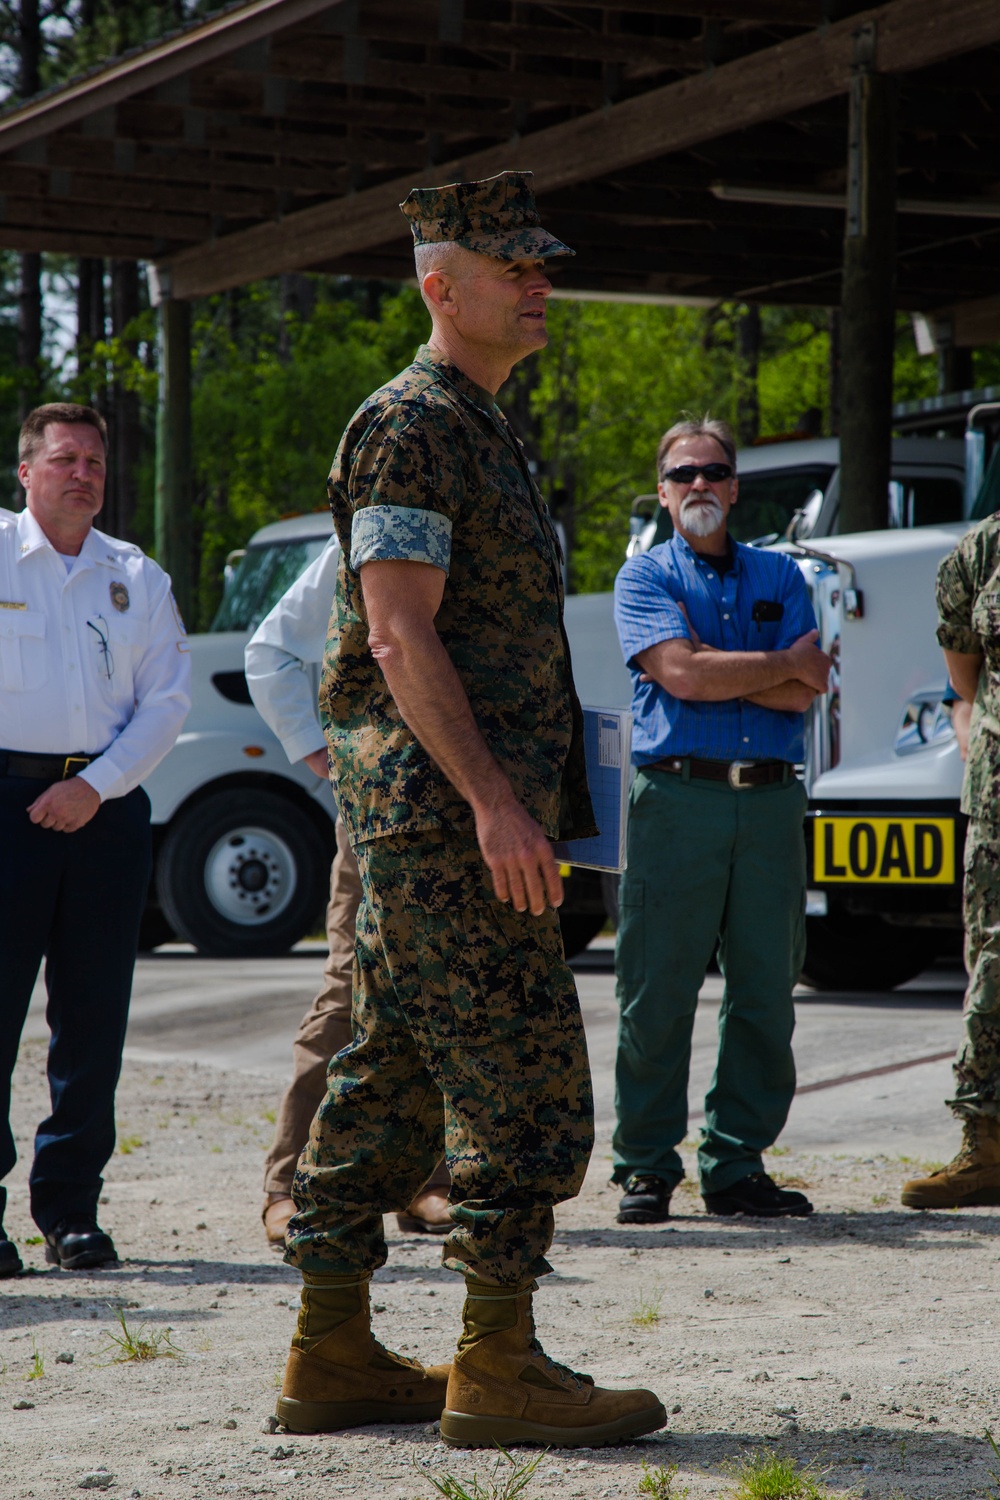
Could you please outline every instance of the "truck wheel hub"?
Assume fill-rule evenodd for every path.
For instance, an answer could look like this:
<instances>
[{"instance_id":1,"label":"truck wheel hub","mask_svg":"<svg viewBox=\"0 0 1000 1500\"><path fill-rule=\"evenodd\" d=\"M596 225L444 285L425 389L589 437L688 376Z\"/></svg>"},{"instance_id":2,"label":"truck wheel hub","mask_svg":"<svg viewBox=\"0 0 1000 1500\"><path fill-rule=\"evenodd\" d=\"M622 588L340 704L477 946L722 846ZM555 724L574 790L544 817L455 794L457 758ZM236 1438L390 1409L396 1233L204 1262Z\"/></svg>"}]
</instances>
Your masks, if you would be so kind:
<instances>
[{"instance_id":1,"label":"truck wheel hub","mask_svg":"<svg viewBox=\"0 0 1000 1500\"><path fill-rule=\"evenodd\" d=\"M257 925L271 921L287 907L294 893L297 875L295 860L291 848L280 836L269 830L249 827L231 831L215 843L205 862L205 883L208 896L219 913L229 920L244 925Z\"/></svg>"}]
</instances>

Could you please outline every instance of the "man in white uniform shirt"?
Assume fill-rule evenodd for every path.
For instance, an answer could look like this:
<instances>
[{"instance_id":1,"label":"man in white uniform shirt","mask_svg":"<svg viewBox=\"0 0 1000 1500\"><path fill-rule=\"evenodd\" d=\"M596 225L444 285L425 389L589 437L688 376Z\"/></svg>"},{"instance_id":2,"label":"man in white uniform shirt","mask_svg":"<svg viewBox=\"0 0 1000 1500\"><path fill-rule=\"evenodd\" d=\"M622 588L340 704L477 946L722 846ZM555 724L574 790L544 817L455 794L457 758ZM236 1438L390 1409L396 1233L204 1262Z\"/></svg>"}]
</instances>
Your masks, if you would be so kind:
<instances>
[{"instance_id":1,"label":"man in white uniform shirt","mask_svg":"<svg viewBox=\"0 0 1000 1500\"><path fill-rule=\"evenodd\" d=\"M293 1175L313 1118L326 1095L328 1061L353 1039L351 1019L356 916L361 897L360 874L341 819L336 819L337 853L333 863L326 923L329 950L321 988L301 1020L293 1044L293 1078L279 1105L274 1141L265 1163L263 1221L268 1242L276 1249L284 1249L284 1232L295 1207L291 1194ZM246 680L256 708L281 743L291 764L302 761L321 779L330 777L326 742L318 721L317 684L309 669L322 663L340 555L335 535L320 555L308 566L261 623L245 649ZM450 1175L442 1159L413 1201L396 1215L401 1230L444 1235L452 1225L447 1209Z\"/></svg>"},{"instance_id":2,"label":"man in white uniform shirt","mask_svg":"<svg viewBox=\"0 0 1000 1500\"><path fill-rule=\"evenodd\" d=\"M183 626L170 592L170 579L138 547L106 536L92 526L104 500L107 431L101 414L84 406L53 404L32 411L20 432L18 474L28 506L20 515L0 510L0 976L0 1182L17 1160L9 1119L10 1085L25 1017L43 956L48 997L50 1114L38 1127L29 1181L31 1214L46 1240L46 1260L70 1270L116 1261L114 1242L96 1223L102 1173L115 1145L114 1095L120 1069L139 926L150 874L149 801L140 784L174 744L190 706L190 661ZM0 1227L0 1276L15 1276L22 1268L18 1251ZM0 1225L7 1191L0 1186Z\"/></svg>"}]
</instances>

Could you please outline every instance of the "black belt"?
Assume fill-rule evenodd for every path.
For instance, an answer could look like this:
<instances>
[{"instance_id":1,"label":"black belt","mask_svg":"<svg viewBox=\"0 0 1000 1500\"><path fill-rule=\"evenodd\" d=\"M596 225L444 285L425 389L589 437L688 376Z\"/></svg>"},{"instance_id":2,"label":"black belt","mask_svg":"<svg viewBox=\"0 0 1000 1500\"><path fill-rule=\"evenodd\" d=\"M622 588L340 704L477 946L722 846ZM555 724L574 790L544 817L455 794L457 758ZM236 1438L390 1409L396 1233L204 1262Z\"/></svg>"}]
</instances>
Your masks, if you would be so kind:
<instances>
[{"instance_id":1,"label":"black belt","mask_svg":"<svg viewBox=\"0 0 1000 1500\"><path fill-rule=\"evenodd\" d=\"M75 754L67 755L36 755L10 751L0 751L0 776L5 775L52 781L67 779L76 775L98 757L94 755Z\"/></svg>"},{"instance_id":2,"label":"black belt","mask_svg":"<svg viewBox=\"0 0 1000 1500\"><path fill-rule=\"evenodd\" d=\"M677 757L658 760L639 769L645 770L654 769L682 776L686 773L691 778L725 782L734 789L765 785L791 780L794 775L794 767L789 763L779 760L723 762L692 757Z\"/></svg>"}]
</instances>

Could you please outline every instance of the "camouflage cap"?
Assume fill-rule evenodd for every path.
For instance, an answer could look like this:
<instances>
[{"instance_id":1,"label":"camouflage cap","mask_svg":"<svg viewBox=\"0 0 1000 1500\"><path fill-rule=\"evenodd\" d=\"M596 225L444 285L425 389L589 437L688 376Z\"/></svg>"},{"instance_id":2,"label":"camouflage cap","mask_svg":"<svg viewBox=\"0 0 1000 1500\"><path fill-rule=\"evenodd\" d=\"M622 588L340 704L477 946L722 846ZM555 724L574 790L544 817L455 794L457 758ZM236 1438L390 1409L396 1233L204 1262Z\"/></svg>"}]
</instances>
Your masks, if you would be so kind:
<instances>
[{"instance_id":1,"label":"camouflage cap","mask_svg":"<svg viewBox=\"0 0 1000 1500\"><path fill-rule=\"evenodd\" d=\"M572 254L576 253L541 227L531 187L532 172L506 171L484 180L413 190L399 206L410 221L415 245L455 242L468 249L504 260Z\"/></svg>"}]
</instances>

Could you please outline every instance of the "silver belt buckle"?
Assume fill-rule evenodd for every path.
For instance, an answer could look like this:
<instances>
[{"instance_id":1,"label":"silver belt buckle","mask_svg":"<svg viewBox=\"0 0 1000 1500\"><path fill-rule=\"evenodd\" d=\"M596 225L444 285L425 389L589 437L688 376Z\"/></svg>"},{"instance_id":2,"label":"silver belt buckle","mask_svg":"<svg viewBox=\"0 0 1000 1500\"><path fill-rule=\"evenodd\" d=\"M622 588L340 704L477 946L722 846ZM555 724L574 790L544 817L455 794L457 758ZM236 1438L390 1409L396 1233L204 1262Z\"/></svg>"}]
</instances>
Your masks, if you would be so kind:
<instances>
[{"instance_id":1,"label":"silver belt buckle","mask_svg":"<svg viewBox=\"0 0 1000 1500\"><path fill-rule=\"evenodd\" d=\"M745 789L750 786L750 782L744 782L741 778L742 770L753 768L756 763L752 761L738 761L731 762L728 768L728 784L735 790Z\"/></svg>"}]
</instances>

